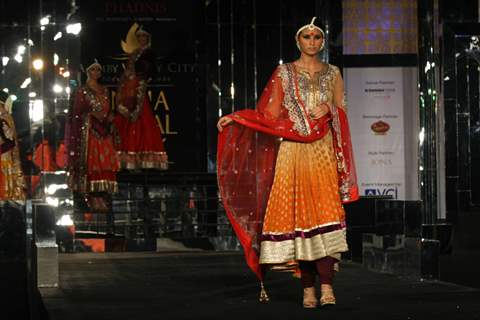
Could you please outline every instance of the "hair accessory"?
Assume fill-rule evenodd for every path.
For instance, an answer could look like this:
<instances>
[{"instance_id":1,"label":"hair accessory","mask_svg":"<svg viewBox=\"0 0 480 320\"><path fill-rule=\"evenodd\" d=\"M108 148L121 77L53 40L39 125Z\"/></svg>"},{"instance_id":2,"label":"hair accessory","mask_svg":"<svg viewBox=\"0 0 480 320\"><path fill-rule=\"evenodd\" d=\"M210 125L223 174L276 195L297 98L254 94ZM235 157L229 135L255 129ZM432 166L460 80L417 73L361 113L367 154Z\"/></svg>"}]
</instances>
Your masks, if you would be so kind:
<instances>
[{"instance_id":1,"label":"hair accessory","mask_svg":"<svg viewBox=\"0 0 480 320\"><path fill-rule=\"evenodd\" d=\"M101 65L96 58L95 60L94 58L94 62L89 65L85 70L85 72L88 72L91 68L95 67L99 67L101 71L102 70L103 70L102 66Z\"/></svg>"},{"instance_id":2,"label":"hair accessory","mask_svg":"<svg viewBox=\"0 0 480 320\"><path fill-rule=\"evenodd\" d=\"M299 28L296 34L295 38L298 39L299 34L304 30L306 29L311 30L316 30L320 31L323 37L324 38L325 38L325 34L323 30L319 27L314 24L316 17L313 17L310 23L310 24L305 25Z\"/></svg>"}]
</instances>

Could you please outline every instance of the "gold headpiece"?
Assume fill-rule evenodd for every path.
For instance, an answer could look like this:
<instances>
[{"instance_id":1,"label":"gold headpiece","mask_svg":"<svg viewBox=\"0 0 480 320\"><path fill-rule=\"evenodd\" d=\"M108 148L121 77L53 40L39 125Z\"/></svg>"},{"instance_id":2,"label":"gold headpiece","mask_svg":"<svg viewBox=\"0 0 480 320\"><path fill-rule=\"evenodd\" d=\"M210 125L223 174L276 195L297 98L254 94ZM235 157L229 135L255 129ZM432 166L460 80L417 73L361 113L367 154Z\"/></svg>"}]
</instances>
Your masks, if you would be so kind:
<instances>
[{"instance_id":1,"label":"gold headpiece","mask_svg":"<svg viewBox=\"0 0 480 320\"><path fill-rule=\"evenodd\" d=\"M91 64L85 69L87 73L91 68L92 68L96 66L100 68L101 71L103 69L101 65L96 58L95 60L94 58L94 62Z\"/></svg>"},{"instance_id":2,"label":"gold headpiece","mask_svg":"<svg viewBox=\"0 0 480 320\"><path fill-rule=\"evenodd\" d=\"M129 54L136 50L136 49L140 47L137 37L140 34L147 34L150 39L149 43L151 40L151 34L144 30L142 26L141 27L137 22L133 23L128 32L126 36L125 41L123 39L121 42L121 46L123 50L126 54ZM150 43L147 45L150 46Z\"/></svg>"},{"instance_id":3,"label":"gold headpiece","mask_svg":"<svg viewBox=\"0 0 480 320\"><path fill-rule=\"evenodd\" d=\"M303 30L307 29L312 30L316 29L316 30L320 31L324 39L325 37L325 35L323 30L319 27L314 24L316 17L313 17L310 23L310 24L305 25L298 29L297 33L296 33L295 37L297 40L299 35Z\"/></svg>"},{"instance_id":4,"label":"gold headpiece","mask_svg":"<svg viewBox=\"0 0 480 320\"><path fill-rule=\"evenodd\" d=\"M151 35L150 33L143 29L143 26L140 26L136 31L135 33L137 36L141 34L145 34L149 36Z\"/></svg>"}]
</instances>

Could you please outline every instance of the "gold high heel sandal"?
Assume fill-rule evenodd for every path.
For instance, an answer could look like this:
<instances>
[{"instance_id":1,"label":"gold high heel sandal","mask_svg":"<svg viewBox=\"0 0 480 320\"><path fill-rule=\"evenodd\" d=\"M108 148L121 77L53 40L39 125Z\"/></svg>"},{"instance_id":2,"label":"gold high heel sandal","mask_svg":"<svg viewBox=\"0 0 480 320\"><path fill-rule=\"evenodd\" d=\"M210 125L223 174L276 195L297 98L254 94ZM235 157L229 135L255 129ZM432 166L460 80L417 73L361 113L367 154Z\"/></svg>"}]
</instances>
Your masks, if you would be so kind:
<instances>
[{"instance_id":1,"label":"gold high heel sandal","mask_svg":"<svg viewBox=\"0 0 480 320\"><path fill-rule=\"evenodd\" d=\"M336 304L336 299L334 295L332 286L327 284L322 284L321 287L321 297L319 301L320 302L320 306L324 307L327 306L332 306Z\"/></svg>"},{"instance_id":2,"label":"gold high heel sandal","mask_svg":"<svg viewBox=\"0 0 480 320\"><path fill-rule=\"evenodd\" d=\"M317 299L315 293L315 288L313 287L307 287L309 288L304 288L303 301L303 307L306 308L316 308L317 306Z\"/></svg>"}]
</instances>

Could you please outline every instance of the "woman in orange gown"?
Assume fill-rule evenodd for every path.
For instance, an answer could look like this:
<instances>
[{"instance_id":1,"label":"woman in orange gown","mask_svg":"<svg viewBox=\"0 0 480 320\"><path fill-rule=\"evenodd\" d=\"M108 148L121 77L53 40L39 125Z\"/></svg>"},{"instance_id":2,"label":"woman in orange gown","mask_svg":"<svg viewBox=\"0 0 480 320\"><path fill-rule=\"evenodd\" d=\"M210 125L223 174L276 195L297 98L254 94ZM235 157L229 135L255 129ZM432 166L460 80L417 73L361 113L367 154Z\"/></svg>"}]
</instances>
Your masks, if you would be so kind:
<instances>
[{"instance_id":1,"label":"woman in orange gown","mask_svg":"<svg viewBox=\"0 0 480 320\"><path fill-rule=\"evenodd\" d=\"M267 267L284 270L299 268L304 289L303 307L308 308L317 307L315 284L317 274L321 285L320 306L336 304L332 284L335 266L340 259L341 253L347 251L345 213L342 203L357 200L358 194L344 100L343 81L338 67L322 62L318 56L324 45L324 34L321 28L314 24L315 17L311 23L299 29L295 38L301 54L299 59L291 63L279 65L273 74L258 103L256 110L243 110L221 118L218 123L219 134L218 153L218 177L221 197L233 227L243 246L248 264L261 280Z\"/></svg>"},{"instance_id":2,"label":"woman in orange gown","mask_svg":"<svg viewBox=\"0 0 480 320\"><path fill-rule=\"evenodd\" d=\"M118 190L116 174L119 169L119 163L112 137L114 114L112 110L107 88L101 85L98 81L102 74L102 66L96 61L86 68L87 78L86 84L77 90L73 107L66 124L65 136L67 155L67 166L69 173L69 183L73 191L86 195L90 207L95 211L110 211L110 195Z\"/></svg>"},{"instance_id":3,"label":"woman in orange gown","mask_svg":"<svg viewBox=\"0 0 480 320\"><path fill-rule=\"evenodd\" d=\"M115 124L118 129L119 141L116 146L122 169L168 169L168 163L167 155L165 150L159 125L155 118L149 102L147 91L147 86L156 73L155 57L150 45L150 34L141 28L136 31L136 36L139 46L130 55L123 75L120 84L117 95L117 115L115 119Z\"/></svg>"}]
</instances>

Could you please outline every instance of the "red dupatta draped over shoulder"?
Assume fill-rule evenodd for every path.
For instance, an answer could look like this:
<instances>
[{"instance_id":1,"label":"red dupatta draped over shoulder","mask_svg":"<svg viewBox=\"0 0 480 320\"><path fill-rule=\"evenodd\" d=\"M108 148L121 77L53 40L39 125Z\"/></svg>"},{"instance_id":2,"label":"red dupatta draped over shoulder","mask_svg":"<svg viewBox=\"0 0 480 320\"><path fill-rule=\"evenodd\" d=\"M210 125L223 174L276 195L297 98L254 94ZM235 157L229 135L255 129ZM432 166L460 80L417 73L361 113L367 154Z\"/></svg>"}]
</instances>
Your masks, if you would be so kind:
<instances>
[{"instance_id":1,"label":"red dupatta draped over shoulder","mask_svg":"<svg viewBox=\"0 0 480 320\"><path fill-rule=\"evenodd\" d=\"M334 147L337 157L339 177L339 188L343 203L358 200L358 191L347 118L344 109L332 105L330 113L318 120L312 120L308 117L298 91L298 84L294 67L290 64L278 66L272 75L257 104L256 110L242 110L228 115L234 121L218 134L217 171L220 194L227 215L238 238L243 247L247 264L261 281L264 275L259 263L260 239L265 212L275 171L275 164L279 145L282 139L304 143L310 143L322 138L332 129L334 140Z\"/></svg>"}]
</instances>

